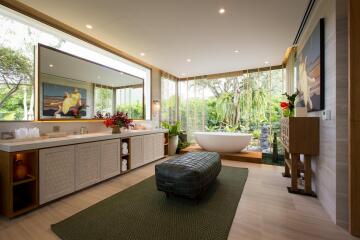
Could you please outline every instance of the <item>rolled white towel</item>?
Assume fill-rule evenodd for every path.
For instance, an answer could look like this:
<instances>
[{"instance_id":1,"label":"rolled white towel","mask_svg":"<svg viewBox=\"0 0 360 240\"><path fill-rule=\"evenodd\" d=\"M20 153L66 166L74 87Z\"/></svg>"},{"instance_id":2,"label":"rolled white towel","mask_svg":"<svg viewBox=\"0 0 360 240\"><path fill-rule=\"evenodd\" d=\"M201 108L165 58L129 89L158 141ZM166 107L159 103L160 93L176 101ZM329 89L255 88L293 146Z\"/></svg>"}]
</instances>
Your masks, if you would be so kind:
<instances>
[{"instance_id":1,"label":"rolled white towel","mask_svg":"<svg viewBox=\"0 0 360 240\"><path fill-rule=\"evenodd\" d=\"M127 160L123 159L122 162L122 171L126 171L127 169Z\"/></svg>"},{"instance_id":2,"label":"rolled white towel","mask_svg":"<svg viewBox=\"0 0 360 240\"><path fill-rule=\"evenodd\" d=\"M127 142L123 142L122 144L122 148L128 148L128 143Z\"/></svg>"},{"instance_id":3,"label":"rolled white towel","mask_svg":"<svg viewBox=\"0 0 360 240\"><path fill-rule=\"evenodd\" d=\"M128 154L128 149L122 149L122 154L124 154L124 155Z\"/></svg>"}]
</instances>

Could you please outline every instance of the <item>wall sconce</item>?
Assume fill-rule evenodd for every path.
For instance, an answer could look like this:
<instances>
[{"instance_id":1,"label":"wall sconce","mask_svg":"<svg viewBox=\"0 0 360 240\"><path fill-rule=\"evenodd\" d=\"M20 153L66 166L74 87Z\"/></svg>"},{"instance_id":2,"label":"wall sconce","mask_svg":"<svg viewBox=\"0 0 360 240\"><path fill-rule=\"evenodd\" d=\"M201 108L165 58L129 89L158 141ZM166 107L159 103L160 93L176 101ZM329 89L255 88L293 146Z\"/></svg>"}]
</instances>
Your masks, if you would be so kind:
<instances>
[{"instance_id":1,"label":"wall sconce","mask_svg":"<svg viewBox=\"0 0 360 240\"><path fill-rule=\"evenodd\" d=\"M152 101L153 105L152 114L153 123L155 128L159 128L160 126L160 100L154 100Z\"/></svg>"},{"instance_id":2,"label":"wall sconce","mask_svg":"<svg viewBox=\"0 0 360 240\"><path fill-rule=\"evenodd\" d=\"M153 100L153 110L157 112L160 111L160 100Z\"/></svg>"}]
</instances>

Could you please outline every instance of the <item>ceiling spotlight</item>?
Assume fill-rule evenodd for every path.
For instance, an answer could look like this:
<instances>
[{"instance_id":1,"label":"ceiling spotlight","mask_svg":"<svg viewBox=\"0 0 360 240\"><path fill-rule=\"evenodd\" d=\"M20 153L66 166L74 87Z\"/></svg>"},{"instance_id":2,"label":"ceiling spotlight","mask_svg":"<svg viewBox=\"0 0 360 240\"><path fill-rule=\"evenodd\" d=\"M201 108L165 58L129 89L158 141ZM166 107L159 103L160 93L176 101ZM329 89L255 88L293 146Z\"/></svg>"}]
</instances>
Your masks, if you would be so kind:
<instances>
[{"instance_id":1,"label":"ceiling spotlight","mask_svg":"<svg viewBox=\"0 0 360 240\"><path fill-rule=\"evenodd\" d=\"M145 56L145 54L146 53L142 52L141 51L140 56Z\"/></svg>"},{"instance_id":2,"label":"ceiling spotlight","mask_svg":"<svg viewBox=\"0 0 360 240\"><path fill-rule=\"evenodd\" d=\"M191 61L191 59L186 59L186 61L190 63Z\"/></svg>"},{"instance_id":3,"label":"ceiling spotlight","mask_svg":"<svg viewBox=\"0 0 360 240\"><path fill-rule=\"evenodd\" d=\"M234 53L239 53L239 50L234 50Z\"/></svg>"},{"instance_id":4,"label":"ceiling spotlight","mask_svg":"<svg viewBox=\"0 0 360 240\"><path fill-rule=\"evenodd\" d=\"M92 29L93 27L93 26L89 24L85 25L87 27L85 28Z\"/></svg>"},{"instance_id":5,"label":"ceiling spotlight","mask_svg":"<svg viewBox=\"0 0 360 240\"><path fill-rule=\"evenodd\" d=\"M225 13L225 9L224 8L220 8L219 11L220 14L224 14Z\"/></svg>"},{"instance_id":6,"label":"ceiling spotlight","mask_svg":"<svg viewBox=\"0 0 360 240\"><path fill-rule=\"evenodd\" d=\"M269 65L269 61L265 61L264 63L265 65Z\"/></svg>"},{"instance_id":7,"label":"ceiling spotlight","mask_svg":"<svg viewBox=\"0 0 360 240\"><path fill-rule=\"evenodd\" d=\"M54 65L53 64L49 64L49 66L51 69Z\"/></svg>"},{"instance_id":8,"label":"ceiling spotlight","mask_svg":"<svg viewBox=\"0 0 360 240\"><path fill-rule=\"evenodd\" d=\"M184 72L183 74L182 72L181 76L185 76Z\"/></svg>"}]
</instances>

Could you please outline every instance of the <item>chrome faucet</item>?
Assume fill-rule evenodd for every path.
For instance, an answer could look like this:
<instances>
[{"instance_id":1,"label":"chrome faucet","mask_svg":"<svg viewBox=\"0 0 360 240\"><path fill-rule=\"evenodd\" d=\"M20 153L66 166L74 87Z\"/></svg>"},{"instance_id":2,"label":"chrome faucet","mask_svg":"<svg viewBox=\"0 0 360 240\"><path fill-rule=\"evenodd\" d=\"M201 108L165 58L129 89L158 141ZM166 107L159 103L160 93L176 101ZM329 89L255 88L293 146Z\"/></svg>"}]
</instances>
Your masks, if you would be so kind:
<instances>
[{"instance_id":1,"label":"chrome faucet","mask_svg":"<svg viewBox=\"0 0 360 240\"><path fill-rule=\"evenodd\" d=\"M80 129L80 134L83 134L88 133L87 128L82 126Z\"/></svg>"}]
</instances>

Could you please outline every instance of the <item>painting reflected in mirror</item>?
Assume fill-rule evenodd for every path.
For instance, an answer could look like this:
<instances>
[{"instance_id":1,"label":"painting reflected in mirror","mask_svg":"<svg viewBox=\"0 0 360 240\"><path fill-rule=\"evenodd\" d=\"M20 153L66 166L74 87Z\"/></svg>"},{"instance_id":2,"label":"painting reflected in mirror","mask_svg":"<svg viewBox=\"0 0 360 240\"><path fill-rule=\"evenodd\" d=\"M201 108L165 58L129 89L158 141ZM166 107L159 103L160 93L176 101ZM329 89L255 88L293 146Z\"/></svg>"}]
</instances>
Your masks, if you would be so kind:
<instances>
[{"instance_id":1,"label":"painting reflected in mirror","mask_svg":"<svg viewBox=\"0 0 360 240\"><path fill-rule=\"evenodd\" d=\"M43 45L39 45L39 120L87 119L93 119L97 116L111 114L121 111L128 114L131 119L144 119L144 80L140 78L72 55Z\"/></svg>"}]
</instances>

